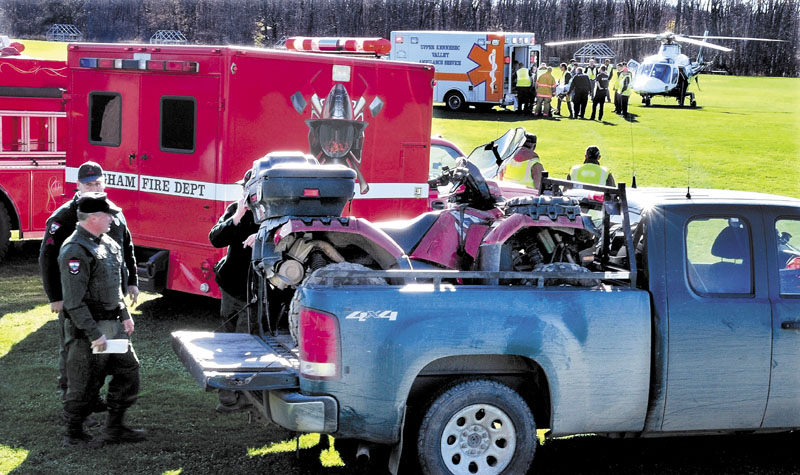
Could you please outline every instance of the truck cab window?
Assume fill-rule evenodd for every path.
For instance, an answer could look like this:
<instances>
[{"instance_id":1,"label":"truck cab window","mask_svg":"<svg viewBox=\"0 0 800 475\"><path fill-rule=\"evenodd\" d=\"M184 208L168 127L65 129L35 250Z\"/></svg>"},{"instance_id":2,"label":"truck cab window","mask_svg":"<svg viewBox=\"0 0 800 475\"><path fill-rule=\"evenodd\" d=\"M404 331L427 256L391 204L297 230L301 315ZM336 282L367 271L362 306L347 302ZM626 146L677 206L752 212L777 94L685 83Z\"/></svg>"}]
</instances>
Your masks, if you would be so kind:
<instances>
[{"instance_id":1,"label":"truck cab window","mask_svg":"<svg viewBox=\"0 0 800 475\"><path fill-rule=\"evenodd\" d=\"M119 146L121 141L121 97L119 93L101 92L91 92L89 96L89 143L96 145L113 146Z\"/></svg>"},{"instance_id":2,"label":"truck cab window","mask_svg":"<svg viewBox=\"0 0 800 475\"><path fill-rule=\"evenodd\" d=\"M160 115L160 149L163 151L181 153L194 153L196 140L196 98L188 97L165 96L161 98Z\"/></svg>"},{"instance_id":3,"label":"truck cab window","mask_svg":"<svg viewBox=\"0 0 800 475\"><path fill-rule=\"evenodd\" d=\"M780 281L781 295L800 295L800 218L796 219L781 219L777 220L775 226L777 250L777 263Z\"/></svg>"},{"instance_id":4,"label":"truck cab window","mask_svg":"<svg viewBox=\"0 0 800 475\"><path fill-rule=\"evenodd\" d=\"M685 236L687 273L689 284L697 294L753 294L753 279L751 261L752 246L749 226L742 218L736 217L694 218L688 223Z\"/></svg>"}]
</instances>

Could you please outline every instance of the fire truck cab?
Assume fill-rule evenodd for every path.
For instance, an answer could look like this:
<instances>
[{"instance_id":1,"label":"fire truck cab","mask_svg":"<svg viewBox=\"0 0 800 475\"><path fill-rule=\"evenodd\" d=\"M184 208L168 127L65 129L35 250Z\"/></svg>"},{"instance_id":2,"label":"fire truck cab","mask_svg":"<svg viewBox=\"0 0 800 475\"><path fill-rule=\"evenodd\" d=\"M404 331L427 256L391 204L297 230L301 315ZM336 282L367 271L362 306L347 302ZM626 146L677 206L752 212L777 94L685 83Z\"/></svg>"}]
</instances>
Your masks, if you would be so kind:
<instances>
[{"instance_id":1,"label":"fire truck cab","mask_svg":"<svg viewBox=\"0 0 800 475\"><path fill-rule=\"evenodd\" d=\"M13 43L4 35L0 39L0 235L0 261L4 257L9 247L12 231L16 231L19 238L42 238L47 218L61 204L64 194L64 167L66 144L66 117L62 95L67 83L66 65L64 61L44 60L22 55L25 47L19 43Z\"/></svg>"},{"instance_id":2,"label":"fire truck cab","mask_svg":"<svg viewBox=\"0 0 800 475\"><path fill-rule=\"evenodd\" d=\"M433 67L361 58L236 47L93 44L71 44L68 49L69 89L67 111L71 138L67 153L66 182L75 183L79 164L91 159L104 166L108 195L123 209L136 244L141 288L158 292L166 288L217 297L220 293L213 279L213 267L225 251L209 245L208 232L229 203L242 197L242 187L236 183L255 160L272 151L295 150L313 154L323 163L342 163L355 169L358 179L355 198L345 209L345 213L375 220L414 216L427 210L427 175L430 140Z\"/></svg>"},{"instance_id":3,"label":"fire truck cab","mask_svg":"<svg viewBox=\"0 0 800 475\"><path fill-rule=\"evenodd\" d=\"M536 45L535 33L474 32L427 31L392 31L389 59L434 65L436 84L434 90L434 102L443 102L449 110L462 110L473 104L478 110L487 110L495 105L509 105L514 103L515 70L514 66L517 62L529 69L534 80L541 53L541 46Z\"/></svg>"}]
</instances>

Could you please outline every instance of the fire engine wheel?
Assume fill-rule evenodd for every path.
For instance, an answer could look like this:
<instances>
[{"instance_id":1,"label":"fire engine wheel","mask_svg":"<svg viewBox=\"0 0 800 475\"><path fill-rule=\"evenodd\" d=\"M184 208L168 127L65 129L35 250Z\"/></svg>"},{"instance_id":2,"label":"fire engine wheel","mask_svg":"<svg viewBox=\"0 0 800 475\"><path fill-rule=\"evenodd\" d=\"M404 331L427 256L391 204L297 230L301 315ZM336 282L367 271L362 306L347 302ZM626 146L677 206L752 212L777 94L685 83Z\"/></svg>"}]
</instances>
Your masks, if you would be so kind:
<instances>
[{"instance_id":1,"label":"fire engine wheel","mask_svg":"<svg viewBox=\"0 0 800 475\"><path fill-rule=\"evenodd\" d=\"M466 103L464 97L458 92L449 92L445 98L445 104L448 109L452 111L458 111L462 110L466 107Z\"/></svg>"},{"instance_id":2,"label":"fire engine wheel","mask_svg":"<svg viewBox=\"0 0 800 475\"><path fill-rule=\"evenodd\" d=\"M291 300L288 315L289 329L294 343L297 344L299 340L299 331L300 295L299 288L303 286L322 283L325 279L321 277L315 277L313 273L306 276L298 288ZM337 285L351 285L356 284L365 285L387 285L387 283L383 278L369 277L346 277L336 279ZM344 262L325 265L322 269L331 270L370 270L369 268L360 264Z\"/></svg>"},{"instance_id":3,"label":"fire engine wheel","mask_svg":"<svg viewBox=\"0 0 800 475\"><path fill-rule=\"evenodd\" d=\"M536 426L531 412L527 404L517 392L505 385L493 380L471 380L452 386L437 397L428 410L420 426L417 443L420 464L425 475L451 473L456 475L514 473L526 473L533 459L536 446Z\"/></svg>"},{"instance_id":4,"label":"fire engine wheel","mask_svg":"<svg viewBox=\"0 0 800 475\"><path fill-rule=\"evenodd\" d=\"M0 203L0 261L2 261L9 247L10 243L11 221L8 213L4 204Z\"/></svg>"}]
</instances>

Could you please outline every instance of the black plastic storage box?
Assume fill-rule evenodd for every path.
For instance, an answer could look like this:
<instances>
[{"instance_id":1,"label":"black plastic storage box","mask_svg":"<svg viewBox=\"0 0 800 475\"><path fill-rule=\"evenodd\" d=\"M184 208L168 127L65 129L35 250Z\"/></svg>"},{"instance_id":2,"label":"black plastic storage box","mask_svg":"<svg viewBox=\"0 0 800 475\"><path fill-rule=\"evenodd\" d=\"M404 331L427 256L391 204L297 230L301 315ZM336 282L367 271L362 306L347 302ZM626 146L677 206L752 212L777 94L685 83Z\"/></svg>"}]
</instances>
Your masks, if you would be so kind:
<instances>
[{"instance_id":1,"label":"black plastic storage box","mask_svg":"<svg viewBox=\"0 0 800 475\"><path fill-rule=\"evenodd\" d=\"M249 204L254 213L255 222L260 223L267 219L283 216L309 216L313 217L332 216L340 216L345 205L354 195L356 174L353 170L343 165L320 165L314 157L300 152L273 152L254 162L251 176L246 185L248 192Z\"/></svg>"}]
</instances>

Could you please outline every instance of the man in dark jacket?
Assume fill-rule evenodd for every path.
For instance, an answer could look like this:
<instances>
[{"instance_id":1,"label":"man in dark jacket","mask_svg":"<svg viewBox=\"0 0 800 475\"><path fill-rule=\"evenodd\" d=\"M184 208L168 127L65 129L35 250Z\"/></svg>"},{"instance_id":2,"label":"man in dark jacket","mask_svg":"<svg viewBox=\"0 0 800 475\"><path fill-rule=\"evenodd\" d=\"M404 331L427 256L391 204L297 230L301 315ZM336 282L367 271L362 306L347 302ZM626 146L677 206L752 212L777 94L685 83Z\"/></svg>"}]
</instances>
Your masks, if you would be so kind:
<instances>
[{"instance_id":1,"label":"man in dark jacket","mask_svg":"<svg viewBox=\"0 0 800 475\"><path fill-rule=\"evenodd\" d=\"M68 384L65 366L66 360L66 349L64 343L64 320L70 317L63 308L62 282L58 262L58 257L62 244L75 230L78 222L77 211L79 198L82 194L92 192L103 192L105 184L102 166L92 161L83 163L79 168L76 181L77 189L73 198L54 211L46 223L46 231L41 244L39 256L39 263L45 292L50 302L51 312L58 313L59 347L59 363L58 383L62 393L62 400L66 397ZM139 292L136 262L131 235L124 216L121 212L113 217L111 228L107 234L122 248L124 261L123 271L124 275L122 293L130 296L133 304L137 302ZM95 412L105 411L105 404L99 399L94 406Z\"/></svg>"},{"instance_id":2,"label":"man in dark jacket","mask_svg":"<svg viewBox=\"0 0 800 475\"><path fill-rule=\"evenodd\" d=\"M600 71L595 80L595 87L592 98L593 107L590 119L594 121L598 105L599 107L599 113L598 120L602 122L603 116L603 112L605 101L608 95L609 79L608 75L606 73L606 65L600 67Z\"/></svg>"},{"instance_id":3,"label":"man in dark jacket","mask_svg":"<svg viewBox=\"0 0 800 475\"><path fill-rule=\"evenodd\" d=\"M247 308L247 295L248 277L252 256L252 248L259 227L255 222L252 213L247 205L247 196L245 192L238 201L231 203L210 232L209 240L215 248L227 247L227 255L215 265L215 279L222 294L220 313L223 323L223 328L227 332L250 333L253 328L248 318ZM239 392L227 390L220 390L219 397L220 403L217 407L217 412L233 412L242 410L249 406L244 396ZM245 185L250 177L251 171L248 170L240 184Z\"/></svg>"},{"instance_id":4,"label":"man in dark jacket","mask_svg":"<svg viewBox=\"0 0 800 475\"><path fill-rule=\"evenodd\" d=\"M571 82L569 92L572 96L574 114L575 118L585 119L585 112L591 90L591 82L588 76L584 74L582 68L576 68L576 73Z\"/></svg>"}]
</instances>

